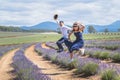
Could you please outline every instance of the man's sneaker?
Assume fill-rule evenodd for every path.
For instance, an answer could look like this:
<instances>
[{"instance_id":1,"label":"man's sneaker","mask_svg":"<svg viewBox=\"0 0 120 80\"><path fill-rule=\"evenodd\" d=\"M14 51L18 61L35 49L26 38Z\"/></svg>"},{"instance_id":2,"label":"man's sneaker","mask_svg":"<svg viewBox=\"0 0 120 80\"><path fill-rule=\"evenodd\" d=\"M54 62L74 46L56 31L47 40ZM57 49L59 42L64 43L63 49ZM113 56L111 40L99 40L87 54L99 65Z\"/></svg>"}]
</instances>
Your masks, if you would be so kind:
<instances>
[{"instance_id":1,"label":"man's sneaker","mask_svg":"<svg viewBox=\"0 0 120 80\"><path fill-rule=\"evenodd\" d=\"M59 53L63 51L61 48L60 50L56 51Z\"/></svg>"}]
</instances>

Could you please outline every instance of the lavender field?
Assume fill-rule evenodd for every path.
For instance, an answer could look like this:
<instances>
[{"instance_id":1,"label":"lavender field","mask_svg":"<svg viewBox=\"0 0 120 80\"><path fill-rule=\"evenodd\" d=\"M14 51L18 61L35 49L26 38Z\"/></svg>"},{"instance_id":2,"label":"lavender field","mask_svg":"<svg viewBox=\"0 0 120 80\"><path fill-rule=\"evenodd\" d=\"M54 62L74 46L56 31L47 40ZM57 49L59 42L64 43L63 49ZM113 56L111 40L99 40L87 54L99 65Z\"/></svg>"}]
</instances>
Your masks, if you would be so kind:
<instances>
[{"instance_id":1,"label":"lavender field","mask_svg":"<svg viewBox=\"0 0 120 80\"><path fill-rule=\"evenodd\" d=\"M114 37L113 36L113 34L107 34L106 34L102 37L100 36L104 34L84 34L85 45L84 46L85 50L85 54L83 57L82 55L77 53L76 51L74 54L74 61L71 63L69 63L70 59L70 56L67 48L64 43L63 45L64 47L64 51L60 53L56 53L58 48L56 44L55 39L57 42L57 39L55 37L53 41L49 40L48 37L46 37L48 40L43 42L42 41L38 42L30 43L5 45L1 45L0 48L0 75L5 76L7 73L8 75L13 73L8 73L8 70L6 73L6 70L3 70L3 67L9 66L9 67L5 69L12 68L13 68L15 76L17 77L14 77L18 80L69 80L67 79L74 80L120 80L120 39L118 36L120 34L114 34L114 35L118 35ZM31 48L31 46L34 46L34 51L28 51L28 55L31 55L31 59L30 60L26 54L26 50ZM43 64L46 65L52 66L53 67L48 68L45 66L39 66ZM68 72L59 74L58 73L59 69L61 72L70 71ZM52 72L52 68L55 68L56 73L54 73ZM102 38L106 35L107 35L110 37L105 38L106 39ZM14 52L14 54L10 52L15 50L17 49L18 50ZM5 79L1 77L0 80L7 80L9 79ZM71 74L69 77L63 76L66 75ZM97 36L98 35L99 35L98 39L93 37ZM43 58L43 61L39 61L42 60L38 58ZM11 57L11 60L7 58ZM35 55L32 56L31 53ZM57 75L59 77L56 79ZM110 35L112 35L112 37L111 38ZM36 58L36 62L34 61ZM47 62L45 61L49 61L49 63ZM92 39L90 38L91 36L92 38ZM73 40L75 39L73 38L72 38ZM44 60L45 62L45 63L43 62ZM56 64L57 68L55 66ZM43 37L45 36L44 34ZM14 56L9 56L12 55ZM13 63L8 63L11 62ZM39 63L42 62L44 63ZM53 65L54 63L54 67ZM55 79L54 77L55 75Z\"/></svg>"},{"instance_id":2,"label":"lavender field","mask_svg":"<svg viewBox=\"0 0 120 80\"><path fill-rule=\"evenodd\" d=\"M120 0L0 0L0 80L120 80Z\"/></svg>"},{"instance_id":3,"label":"lavender field","mask_svg":"<svg viewBox=\"0 0 120 80\"><path fill-rule=\"evenodd\" d=\"M30 44L25 46L24 46L18 50L15 54L13 58L13 66L16 72L17 76L19 80L51 80L51 78L50 78L46 75L41 72L40 68L37 67L39 66L37 66L28 59L26 57L24 54L24 50L30 46Z\"/></svg>"},{"instance_id":4,"label":"lavender field","mask_svg":"<svg viewBox=\"0 0 120 80\"><path fill-rule=\"evenodd\" d=\"M103 41L99 40L86 40L85 43L85 56L79 56L79 58L77 54L74 55L74 62L71 64L69 64L70 57L68 52L66 51L67 49L64 44L65 49L66 48L64 52L60 53L57 53L56 51L57 47L55 43L56 42L47 42L46 45L52 49L45 49L41 47L41 44L37 44L35 48L36 51L40 53L42 53L42 55L46 58L50 59L51 61L55 63L63 66L69 68L75 68L78 75L79 74L84 73L84 75L88 76L97 75L101 76L101 79L104 80L119 80L120 78L120 63L119 65L120 61L120 41L118 40L101 40ZM112 79L111 76L112 78L114 73L116 75L115 79ZM109 79L110 77L111 79Z\"/></svg>"}]
</instances>

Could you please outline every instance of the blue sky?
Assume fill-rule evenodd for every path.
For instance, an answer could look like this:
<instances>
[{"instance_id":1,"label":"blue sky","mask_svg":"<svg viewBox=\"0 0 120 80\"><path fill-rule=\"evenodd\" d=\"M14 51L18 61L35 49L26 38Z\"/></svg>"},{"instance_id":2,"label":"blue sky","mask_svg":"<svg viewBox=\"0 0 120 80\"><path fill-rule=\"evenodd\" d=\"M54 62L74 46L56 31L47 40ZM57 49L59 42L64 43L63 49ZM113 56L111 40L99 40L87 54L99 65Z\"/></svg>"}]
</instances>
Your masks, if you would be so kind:
<instances>
[{"instance_id":1,"label":"blue sky","mask_svg":"<svg viewBox=\"0 0 120 80\"><path fill-rule=\"evenodd\" d=\"M24 26L29 26L37 24L41 22L48 21L55 21L53 20L53 16L55 13L59 14L59 19L65 21L66 24L71 25L73 22L78 21L79 21L84 24L99 24L104 25L109 24L117 20L120 20L120 4L119 0L0 0L0 25L8 25L21 26L26 25Z\"/></svg>"}]
</instances>

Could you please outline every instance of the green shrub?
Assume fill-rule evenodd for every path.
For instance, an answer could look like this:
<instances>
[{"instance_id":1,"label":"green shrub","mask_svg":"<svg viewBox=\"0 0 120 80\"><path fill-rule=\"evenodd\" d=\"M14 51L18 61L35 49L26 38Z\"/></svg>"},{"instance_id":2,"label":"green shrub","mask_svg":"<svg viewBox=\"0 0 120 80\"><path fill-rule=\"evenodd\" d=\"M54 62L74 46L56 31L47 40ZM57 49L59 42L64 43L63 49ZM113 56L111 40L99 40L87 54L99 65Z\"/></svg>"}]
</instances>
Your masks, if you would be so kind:
<instances>
[{"instance_id":1,"label":"green shrub","mask_svg":"<svg viewBox=\"0 0 120 80\"><path fill-rule=\"evenodd\" d=\"M104 71L102 74L102 75L101 79L104 80L120 80L120 78L117 74L116 71L112 70L109 69L109 70Z\"/></svg>"},{"instance_id":2,"label":"green shrub","mask_svg":"<svg viewBox=\"0 0 120 80\"><path fill-rule=\"evenodd\" d=\"M104 46L105 49L111 50L115 50L119 48L120 47L116 45L113 45L109 46Z\"/></svg>"},{"instance_id":3,"label":"green shrub","mask_svg":"<svg viewBox=\"0 0 120 80\"><path fill-rule=\"evenodd\" d=\"M106 59L110 58L109 53L110 52L102 52L99 56L100 59Z\"/></svg>"},{"instance_id":4,"label":"green shrub","mask_svg":"<svg viewBox=\"0 0 120 80\"><path fill-rule=\"evenodd\" d=\"M88 62L90 63L86 63L83 67L80 68L82 69L77 69L76 73L79 74L83 74L83 76L88 76L95 75L97 72L99 66L98 65L98 64L92 62Z\"/></svg>"},{"instance_id":5,"label":"green shrub","mask_svg":"<svg viewBox=\"0 0 120 80\"><path fill-rule=\"evenodd\" d=\"M52 62L52 63L56 63L56 55L52 56L50 57L52 58L50 58Z\"/></svg>"},{"instance_id":6,"label":"green shrub","mask_svg":"<svg viewBox=\"0 0 120 80\"><path fill-rule=\"evenodd\" d=\"M38 50L35 49L35 53L36 52L40 55L42 55L42 53Z\"/></svg>"},{"instance_id":7,"label":"green shrub","mask_svg":"<svg viewBox=\"0 0 120 80\"><path fill-rule=\"evenodd\" d=\"M99 58L101 53L100 51L96 51L93 55L92 57Z\"/></svg>"},{"instance_id":8,"label":"green shrub","mask_svg":"<svg viewBox=\"0 0 120 80\"><path fill-rule=\"evenodd\" d=\"M68 64L67 68L68 67L70 69L74 69L77 65L77 60L75 59L72 63Z\"/></svg>"},{"instance_id":9,"label":"green shrub","mask_svg":"<svg viewBox=\"0 0 120 80\"><path fill-rule=\"evenodd\" d=\"M118 62L120 62L120 53L115 53L115 55L114 53L112 57L113 61Z\"/></svg>"},{"instance_id":10,"label":"green shrub","mask_svg":"<svg viewBox=\"0 0 120 80\"><path fill-rule=\"evenodd\" d=\"M93 52L92 51L86 50L85 50L84 54L85 52L85 54L90 56L91 58L93 54Z\"/></svg>"},{"instance_id":11,"label":"green shrub","mask_svg":"<svg viewBox=\"0 0 120 80\"><path fill-rule=\"evenodd\" d=\"M47 60L51 60L49 56L50 55L44 54L43 57L44 58Z\"/></svg>"}]
</instances>

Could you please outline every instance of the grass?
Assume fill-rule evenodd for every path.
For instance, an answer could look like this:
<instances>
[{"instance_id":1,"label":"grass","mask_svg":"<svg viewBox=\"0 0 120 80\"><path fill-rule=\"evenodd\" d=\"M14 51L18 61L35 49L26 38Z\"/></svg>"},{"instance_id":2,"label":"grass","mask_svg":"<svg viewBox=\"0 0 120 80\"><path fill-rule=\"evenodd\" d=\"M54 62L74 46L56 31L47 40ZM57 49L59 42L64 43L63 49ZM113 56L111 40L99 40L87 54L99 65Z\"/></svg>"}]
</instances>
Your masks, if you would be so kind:
<instances>
[{"instance_id":1,"label":"grass","mask_svg":"<svg viewBox=\"0 0 120 80\"><path fill-rule=\"evenodd\" d=\"M105 70L102 74L101 80L120 80L120 78L117 74L116 71L112 70Z\"/></svg>"},{"instance_id":2,"label":"grass","mask_svg":"<svg viewBox=\"0 0 120 80\"><path fill-rule=\"evenodd\" d=\"M95 75L97 73L98 65L99 64L94 63L90 62L92 63L85 64L82 69L82 70L84 74L84 75L88 76Z\"/></svg>"},{"instance_id":3,"label":"grass","mask_svg":"<svg viewBox=\"0 0 120 80\"><path fill-rule=\"evenodd\" d=\"M102 52L99 57L99 58L104 60L105 59L109 59L110 58L109 54L110 56L109 52Z\"/></svg>"},{"instance_id":4,"label":"grass","mask_svg":"<svg viewBox=\"0 0 120 80\"><path fill-rule=\"evenodd\" d=\"M34 33L28 33L14 32L0 32L0 45L16 44L26 43L39 42L56 41L62 36L59 34L48 34ZM117 35L113 33L114 34L83 34L84 39L87 40L95 39L100 40L98 39L102 40L100 39L111 40L116 39L120 40L119 34L117 34ZM74 39L76 38L72 36L72 39Z\"/></svg>"},{"instance_id":5,"label":"grass","mask_svg":"<svg viewBox=\"0 0 120 80\"><path fill-rule=\"evenodd\" d=\"M90 55L95 58L99 58L99 57L101 53L102 52L98 51L93 54Z\"/></svg>"},{"instance_id":6,"label":"grass","mask_svg":"<svg viewBox=\"0 0 120 80\"><path fill-rule=\"evenodd\" d=\"M120 53L117 53L113 54L112 58L114 62L120 62Z\"/></svg>"},{"instance_id":7,"label":"grass","mask_svg":"<svg viewBox=\"0 0 120 80\"><path fill-rule=\"evenodd\" d=\"M2 38L13 37L20 36L31 35L35 33L33 33L21 32L0 32L0 38Z\"/></svg>"},{"instance_id":8,"label":"grass","mask_svg":"<svg viewBox=\"0 0 120 80\"><path fill-rule=\"evenodd\" d=\"M99 65L93 62L88 62L90 63L87 63L80 68L79 67L76 71L76 74L84 74L82 76L86 77L91 76L96 74L99 67Z\"/></svg>"},{"instance_id":9,"label":"grass","mask_svg":"<svg viewBox=\"0 0 120 80\"><path fill-rule=\"evenodd\" d=\"M39 42L43 42L52 41L56 41L59 37L60 39L60 35L58 34L42 34L38 33L36 34L32 35L34 34L25 36L9 37L5 38L0 38L0 45L13 44L17 44L26 43Z\"/></svg>"}]
</instances>

